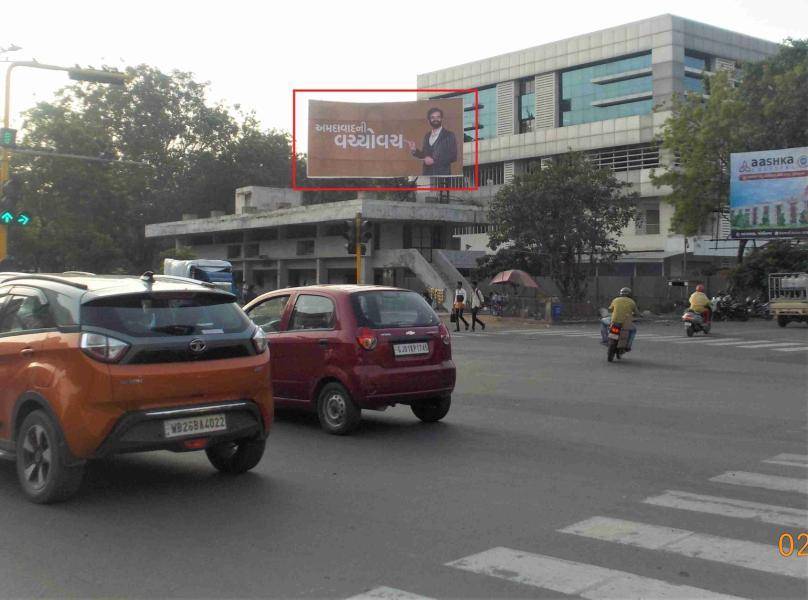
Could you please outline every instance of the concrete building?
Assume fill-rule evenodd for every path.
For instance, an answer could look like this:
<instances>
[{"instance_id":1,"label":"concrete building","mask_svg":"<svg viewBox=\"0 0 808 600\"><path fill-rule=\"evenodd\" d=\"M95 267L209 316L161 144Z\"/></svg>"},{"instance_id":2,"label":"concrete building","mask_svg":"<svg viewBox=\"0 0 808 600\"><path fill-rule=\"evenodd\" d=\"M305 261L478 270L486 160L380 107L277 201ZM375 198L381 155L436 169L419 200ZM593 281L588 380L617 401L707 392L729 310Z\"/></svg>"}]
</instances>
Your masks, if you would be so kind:
<instances>
[{"instance_id":1,"label":"concrete building","mask_svg":"<svg viewBox=\"0 0 808 600\"><path fill-rule=\"evenodd\" d=\"M452 236L455 228L485 224L485 211L478 205L437 203L422 195L417 202L398 202L367 197L332 203L303 206L301 194L292 190L260 187L245 187L235 191L235 214L214 214L206 219L184 214L183 221L146 225L146 238L170 238L178 246L191 246L200 257L231 260L239 280L253 283L263 290L319 283L352 283L356 281L354 257L347 254L339 226L359 213L373 224L373 235L363 262L362 282L406 287L420 291L427 288L449 291L459 281L466 281L461 273L475 265L474 259L484 253L460 251L458 239ZM451 294L445 293L446 304Z\"/></svg>"},{"instance_id":2,"label":"concrete building","mask_svg":"<svg viewBox=\"0 0 808 600\"><path fill-rule=\"evenodd\" d=\"M674 95L687 92L704 93L704 80L718 71L734 71L740 62L761 60L778 52L779 44L670 15L661 16L419 75L418 88L479 88L479 153L481 190L476 197L486 198L519 173L541 167L542 163L570 150L585 152L598 164L613 171L640 192L644 224L629 227L621 239L631 253L620 262L644 264L643 272L673 275L681 263L685 239L669 233L673 207L663 199L670 190L654 187L650 180L651 170L672 162L660 153L656 138L670 113L666 107ZM704 225L703 235L687 241L690 248L698 248L702 256L735 256L737 242L705 243L729 237L729 220L720 218ZM464 165L474 164L474 95L466 94ZM461 246L484 251L488 239L480 227L459 229ZM472 167L465 167L466 184L472 182ZM698 255L687 258L690 265L698 265Z\"/></svg>"},{"instance_id":3,"label":"concrete building","mask_svg":"<svg viewBox=\"0 0 808 600\"><path fill-rule=\"evenodd\" d=\"M740 62L763 60L779 51L775 43L669 15L657 17L419 75L417 88L479 88L479 130L474 129L474 94L464 95L464 179L471 184L475 135L479 137L480 189L474 192L454 192L446 205L425 194L418 194L416 203L394 202L360 194L357 200L305 207L294 191L251 187L236 190L235 213L146 226L146 237L173 239L177 245L193 246L201 257L230 259L241 276L265 289L310 283L354 281L353 259L346 255L338 224L360 211L376 228L362 278L366 282L392 284L419 289L429 287L449 289L488 249L487 205L501 186L518 174L535 168L570 150L586 152L601 168L609 168L641 194L642 224L629 226L622 239L629 252L607 276L662 278L680 276L686 263L692 272L699 263L736 255L735 241L712 241L729 237L728 218L705 224L703 235L688 240L669 233L673 209L663 198L670 191L653 186L650 172L672 162L661 153L656 139L670 113L666 107L675 94L704 93L704 80L719 70L734 71Z\"/></svg>"}]
</instances>

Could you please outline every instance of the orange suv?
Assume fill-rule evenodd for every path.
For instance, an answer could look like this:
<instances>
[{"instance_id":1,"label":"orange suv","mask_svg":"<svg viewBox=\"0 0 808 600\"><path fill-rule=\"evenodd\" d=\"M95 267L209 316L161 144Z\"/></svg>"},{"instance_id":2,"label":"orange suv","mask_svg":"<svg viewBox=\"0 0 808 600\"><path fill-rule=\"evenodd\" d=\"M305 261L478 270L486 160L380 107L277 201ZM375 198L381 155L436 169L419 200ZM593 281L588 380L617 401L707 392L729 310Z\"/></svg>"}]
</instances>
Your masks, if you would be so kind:
<instances>
[{"instance_id":1,"label":"orange suv","mask_svg":"<svg viewBox=\"0 0 808 600\"><path fill-rule=\"evenodd\" d=\"M269 359L266 338L237 305L234 296L210 285L178 277L156 276L147 271L142 277L96 276L89 274L42 275L6 275L0 279L0 456L15 459L21 487L32 502L46 503L65 499L79 489L86 460L120 453L163 449L180 452L204 449L213 467L228 473L241 473L255 467L262 458L273 415Z\"/></svg>"}]
</instances>

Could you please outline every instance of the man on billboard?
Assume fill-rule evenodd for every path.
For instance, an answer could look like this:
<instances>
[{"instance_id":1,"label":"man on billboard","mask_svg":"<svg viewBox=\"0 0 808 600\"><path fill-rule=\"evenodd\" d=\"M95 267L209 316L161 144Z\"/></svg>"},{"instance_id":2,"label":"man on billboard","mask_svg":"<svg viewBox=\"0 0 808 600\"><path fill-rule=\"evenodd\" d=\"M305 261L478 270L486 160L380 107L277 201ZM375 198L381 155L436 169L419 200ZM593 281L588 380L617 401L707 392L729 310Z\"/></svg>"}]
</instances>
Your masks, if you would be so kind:
<instances>
[{"instance_id":1,"label":"man on billboard","mask_svg":"<svg viewBox=\"0 0 808 600\"><path fill-rule=\"evenodd\" d=\"M425 134L421 149L417 149L415 142L407 140L411 154L415 157L423 160L423 167L422 174L430 176L446 176L451 175L451 164L457 160L457 147L455 135L442 127L443 117L443 112L440 108L434 107L429 109L426 117L432 130Z\"/></svg>"}]
</instances>

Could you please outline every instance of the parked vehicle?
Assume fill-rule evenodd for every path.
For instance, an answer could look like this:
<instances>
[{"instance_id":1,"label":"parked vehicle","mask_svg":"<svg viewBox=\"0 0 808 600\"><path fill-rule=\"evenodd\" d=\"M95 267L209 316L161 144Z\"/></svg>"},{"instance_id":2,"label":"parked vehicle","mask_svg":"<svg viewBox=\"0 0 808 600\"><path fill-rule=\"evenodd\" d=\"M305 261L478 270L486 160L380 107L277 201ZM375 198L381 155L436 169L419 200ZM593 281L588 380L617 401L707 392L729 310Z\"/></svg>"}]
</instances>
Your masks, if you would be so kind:
<instances>
[{"instance_id":1,"label":"parked vehicle","mask_svg":"<svg viewBox=\"0 0 808 600\"><path fill-rule=\"evenodd\" d=\"M706 322L703 315L694 311L688 310L682 315L681 319L684 325L687 337L693 337L694 333L702 332L706 335L710 333L711 324Z\"/></svg>"},{"instance_id":2,"label":"parked vehicle","mask_svg":"<svg viewBox=\"0 0 808 600\"><path fill-rule=\"evenodd\" d=\"M808 273L777 273L769 275L769 309L780 327L784 327L790 322L808 322Z\"/></svg>"},{"instance_id":3,"label":"parked vehicle","mask_svg":"<svg viewBox=\"0 0 808 600\"><path fill-rule=\"evenodd\" d=\"M452 360L450 333L421 295L407 290L387 287L348 285L319 285L268 292L246 305L244 310L267 334L269 340L275 397L277 407L297 407L316 412L323 430L335 434L347 434L359 424L362 409L383 410L397 404L408 404L415 416L425 422L438 421L448 414L455 382L455 366Z\"/></svg>"},{"instance_id":4,"label":"parked vehicle","mask_svg":"<svg viewBox=\"0 0 808 600\"><path fill-rule=\"evenodd\" d=\"M729 293L722 291L711 299L713 310L712 320L717 321L747 321L749 318L749 314L745 304L737 300Z\"/></svg>"},{"instance_id":5,"label":"parked vehicle","mask_svg":"<svg viewBox=\"0 0 808 600\"><path fill-rule=\"evenodd\" d=\"M66 499L79 488L86 460L121 453L163 449L180 452L205 449L212 466L227 473L241 473L255 467L261 459L273 417L269 362L265 334L245 316L232 295L205 284L147 273L140 277L69 275L22 275L6 278L0 286L0 455L15 460L21 488L31 501L45 503Z\"/></svg>"},{"instance_id":6,"label":"parked vehicle","mask_svg":"<svg viewBox=\"0 0 808 600\"><path fill-rule=\"evenodd\" d=\"M615 357L621 359L623 354L629 351L628 343L630 331L618 323L610 323L607 338L607 361L612 363Z\"/></svg>"},{"instance_id":7,"label":"parked vehicle","mask_svg":"<svg viewBox=\"0 0 808 600\"><path fill-rule=\"evenodd\" d=\"M214 284L218 288L238 296L238 290L232 272L232 265L229 261L221 260L198 259L192 260L178 260L167 258L164 262L163 273L167 275L183 277Z\"/></svg>"},{"instance_id":8,"label":"parked vehicle","mask_svg":"<svg viewBox=\"0 0 808 600\"><path fill-rule=\"evenodd\" d=\"M747 297L746 302L747 312L750 318L760 318L768 320L772 320L772 316L769 310L769 303L765 301L763 297L751 298L753 297Z\"/></svg>"}]
</instances>

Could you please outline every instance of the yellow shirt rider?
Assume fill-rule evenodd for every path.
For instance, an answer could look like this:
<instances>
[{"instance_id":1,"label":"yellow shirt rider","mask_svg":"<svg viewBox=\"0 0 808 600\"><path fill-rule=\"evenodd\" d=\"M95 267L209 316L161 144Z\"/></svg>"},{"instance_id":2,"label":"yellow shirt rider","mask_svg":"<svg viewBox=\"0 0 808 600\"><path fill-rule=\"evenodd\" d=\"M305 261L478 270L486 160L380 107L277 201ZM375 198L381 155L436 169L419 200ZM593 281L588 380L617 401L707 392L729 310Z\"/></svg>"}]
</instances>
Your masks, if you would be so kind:
<instances>
[{"instance_id":1,"label":"yellow shirt rider","mask_svg":"<svg viewBox=\"0 0 808 600\"><path fill-rule=\"evenodd\" d=\"M700 284L696 286L696 291L689 297L689 306L688 310L699 314L703 316L706 323L709 323L711 314L711 302L708 296L704 292L704 285Z\"/></svg>"},{"instance_id":2,"label":"yellow shirt rider","mask_svg":"<svg viewBox=\"0 0 808 600\"><path fill-rule=\"evenodd\" d=\"M620 295L612 301L608 308L611 314L611 320L607 323L608 319L601 320L601 329L602 343L606 344L608 327L609 323L618 323L624 328L629 330L629 336L627 344L629 351L637 330L633 325L633 316L639 316L639 310L636 303L631 297L631 288L625 287L620 289Z\"/></svg>"}]
</instances>

